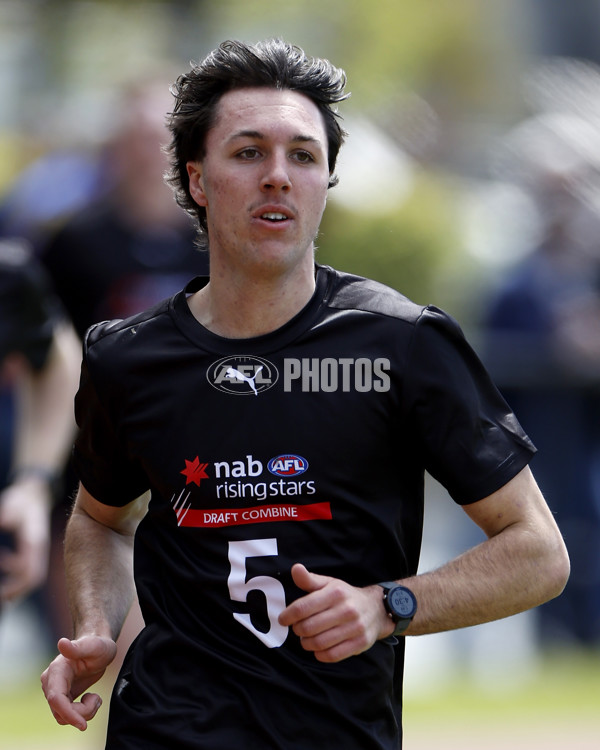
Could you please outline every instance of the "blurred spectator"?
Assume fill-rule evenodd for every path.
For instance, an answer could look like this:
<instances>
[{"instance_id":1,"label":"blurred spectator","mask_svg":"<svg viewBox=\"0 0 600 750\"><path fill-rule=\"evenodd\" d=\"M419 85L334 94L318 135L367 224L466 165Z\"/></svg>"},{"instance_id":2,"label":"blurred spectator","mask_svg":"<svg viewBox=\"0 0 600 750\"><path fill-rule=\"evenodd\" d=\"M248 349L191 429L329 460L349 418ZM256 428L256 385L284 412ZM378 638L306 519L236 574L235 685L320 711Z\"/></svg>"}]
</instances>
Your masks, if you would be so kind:
<instances>
[{"instance_id":1,"label":"blurred spectator","mask_svg":"<svg viewBox=\"0 0 600 750\"><path fill-rule=\"evenodd\" d=\"M194 276L208 274L208 254L195 247L196 231L191 219L176 205L172 192L162 178L168 163L161 146L167 140L166 115L172 103L168 84L154 79L131 86L124 91L115 110L115 125L99 154L96 174L102 175L101 188L88 193L86 202L75 210L64 212L47 225L48 235L43 243L38 230L38 252L59 297L80 336L94 323L102 320L126 317L149 307L179 290ZM51 638L68 631L70 623L62 575L50 582L52 609L48 621ZM67 511L77 480L69 465L63 479L64 493L62 506L55 513L53 534L56 541L62 540ZM124 649L139 626L139 614L135 609L122 636ZM57 559L57 566L62 571L62 561Z\"/></svg>"},{"instance_id":2,"label":"blurred spectator","mask_svg":"<svg viewBox=\"0 0 600 750\"><path fill-rule=\"evenodd\" d=\"M154 83L137 85L124 93L117 116L121 119L103 154L103 167L110 189L66 220L42 250L42 259L50 273L57 291L81 336L92 323L100 320L125 317L148 307L182 288L191 277L208 272L208 255L194 247L195 230L190 219L176 204L169 188L162 180L168 161L161 147L166 138L165 117L172 101L167 86Z\"/></svg>"},{"instance_id":3,"label":"blurred spectator","mask_svg":"<svg viewBox=\"0 0 600 750\"><path fill-rule=\"evenodd\" d=\"M21 242L4 240L0 244L0 404L2 431L0 447L0 604L23 597L42 584L47 574L50 539L50 514L55 495L55 481L61 474L71 447L75 429L72 402L77 387L80 362L80 345L75 333L62 315L44 273ZM13 416L13 394L15 409Z\"/></svg>"},{"instance_id":4,"label":"blurred spectator","mask_svg":"<svg viewBox=\"0 0 600 750\"><path fill-rule=\"evenodd\" d=\"M583 644L600 645L600 174L595 160L600 152L600 131L591 122L561 113L544 113L523 123L504 141L500 163L504 178L511 177L531 197L539 218L540 241L521 265L515 268L501 284L485 315L486 341L484 360L539 450L535 460L535 474L564 535L571 556L572 576L561 598L540 608L541 635L550 641L562 638Z\"/></svg>"}]
</instances>

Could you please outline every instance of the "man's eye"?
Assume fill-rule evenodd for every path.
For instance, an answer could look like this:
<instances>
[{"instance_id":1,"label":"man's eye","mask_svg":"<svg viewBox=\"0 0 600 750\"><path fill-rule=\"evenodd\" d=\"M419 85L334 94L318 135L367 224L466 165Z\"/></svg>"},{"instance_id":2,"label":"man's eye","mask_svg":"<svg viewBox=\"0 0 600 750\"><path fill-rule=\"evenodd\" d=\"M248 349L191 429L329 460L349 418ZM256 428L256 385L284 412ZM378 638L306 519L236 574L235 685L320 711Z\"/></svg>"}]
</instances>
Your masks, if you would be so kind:
<instances>
[{"instance_id":1,"label":"man's eye","mask_svg":"<svg viewBox=\"0 0 600 750\"><path fill-rule=\"evenodd\" d=\"M298 151L294 153L294 158L301 163L308 163L314 161L313 155L306 151Z\"/></svg>"},{"instance_id":2,"label":"man's eye","mask_svg":"<svg viewBox=\"0 0 600 750\"><path fill-rule=\"evenodd\" d=\"M238 156L243 159L248 160L256 159L259 154L258 150L254 148L246 148L239 152L238 151Z\"/></svg>"}]
</instances>

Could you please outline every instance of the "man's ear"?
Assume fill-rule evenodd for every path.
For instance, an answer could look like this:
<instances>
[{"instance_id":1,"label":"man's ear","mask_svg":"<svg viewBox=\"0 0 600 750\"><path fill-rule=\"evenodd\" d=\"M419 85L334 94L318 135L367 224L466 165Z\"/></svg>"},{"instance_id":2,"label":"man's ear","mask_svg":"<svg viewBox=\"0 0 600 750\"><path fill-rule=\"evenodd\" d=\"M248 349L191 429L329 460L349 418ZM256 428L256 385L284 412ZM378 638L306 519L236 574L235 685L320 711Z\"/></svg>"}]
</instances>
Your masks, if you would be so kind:
<instances>
[{"instance_id":1,"label":"man's ear","mask_svg":"<svg viewBox=\"0 0 600 750\"><path fill-rule=\"evenodd\" d=\"M199 161L190 161L186 163L186 167L189 179L189 187L190 193L194 201L200 206L207 207L207 199L203 188L202 171L202 163Z\"/></svg>"}]
</instances>

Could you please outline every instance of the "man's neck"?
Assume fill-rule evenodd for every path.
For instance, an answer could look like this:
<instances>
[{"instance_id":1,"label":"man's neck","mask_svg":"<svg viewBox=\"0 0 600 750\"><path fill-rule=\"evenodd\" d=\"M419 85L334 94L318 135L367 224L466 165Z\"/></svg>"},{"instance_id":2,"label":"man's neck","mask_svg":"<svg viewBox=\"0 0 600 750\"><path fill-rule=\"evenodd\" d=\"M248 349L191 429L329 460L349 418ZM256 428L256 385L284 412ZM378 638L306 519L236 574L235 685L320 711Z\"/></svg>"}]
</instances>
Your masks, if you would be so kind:
<instances>
[{"instance_id":1,"label":"man's neck","mask_svg":"<svg viewBox=\"0 0 600 750\"><path fill-rule=\"evenodd\" d=\"M281 327L291 319L308 303L315 290L314 263L311 261L310 267L301 268L288 275L271 278L235 278L211 272L210 283L191 297L188 302L192 313L203 326L215 334L228 338L251 338L269 333Z\"/></svg>"}]
</instances>

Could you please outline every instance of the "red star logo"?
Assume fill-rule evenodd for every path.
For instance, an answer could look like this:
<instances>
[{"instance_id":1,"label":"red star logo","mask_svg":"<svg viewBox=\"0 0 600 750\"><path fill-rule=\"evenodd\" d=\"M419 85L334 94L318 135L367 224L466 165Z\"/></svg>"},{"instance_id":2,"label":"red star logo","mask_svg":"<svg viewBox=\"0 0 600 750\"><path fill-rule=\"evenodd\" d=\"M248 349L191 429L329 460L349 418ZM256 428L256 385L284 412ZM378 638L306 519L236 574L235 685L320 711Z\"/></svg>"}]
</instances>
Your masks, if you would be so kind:
<instances>
[{"instance_id":1,"label":"red star logo","mask_svg":"<svg viewBox=\"0 0 600 750\"><path fill-rule=\"evenodd\" d=\"M179 473L183 474L186 478L186 486L193 481L197 486L200 486L201 479L209 477L206 473L207 463L200 463L198 455L193 461L189 461L185 458L186 468Z\"/></svg>"}]
</instances>

